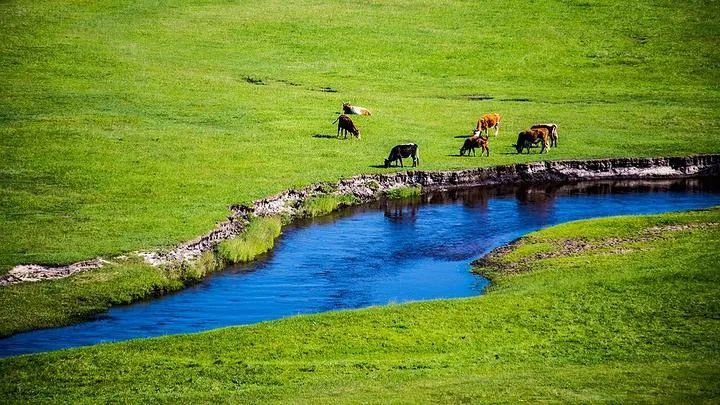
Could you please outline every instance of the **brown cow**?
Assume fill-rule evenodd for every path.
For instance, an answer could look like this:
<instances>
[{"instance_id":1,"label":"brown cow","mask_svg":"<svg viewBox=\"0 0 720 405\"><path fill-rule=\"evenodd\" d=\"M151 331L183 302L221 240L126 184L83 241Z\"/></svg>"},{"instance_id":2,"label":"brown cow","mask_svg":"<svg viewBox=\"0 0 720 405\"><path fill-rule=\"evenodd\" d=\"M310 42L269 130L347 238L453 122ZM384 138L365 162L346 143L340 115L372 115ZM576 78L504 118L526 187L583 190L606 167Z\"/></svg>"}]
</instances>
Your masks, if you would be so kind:
<instances>
[{"instance_id":1,"label":"brown cow","mask_svg":"<svg viewBox=\"0 0 720 405\"><path fill-rule=\"evenodd\" d=\"M351 114L369 116L371 115L371 113L368 109L363 107L350 105L350 103L343 103L342 108L343 106L343 113L346 114Z\"/></svg>"},{"instance_id":2,"label":"brown cow","mask_svg":"<svg viewBox=\"0 0 720 405\"><path fill-rule=\"evenodd\" d=\"M550 147L557 147L558 134L557 131L557 125L553 123L545 123L541 124L537 124L533 125L530 129L546 128L549 131Z\"/></svg>"},{"instance_id":3,"label":"brown cow","mask_svg":"<svg viewBox=\"0 0 720 405\"><path fill-rule=\"evenodd\" d=\"M539 142L542 142L542 148L540 152L541 153L545 152L548 148L549 130L545 128L540 128L536 129L531 129L525 130L519 133L517 143L513 145L516 149L518 154L521 153L523 148L527 148L527 153L529 154L531 145L535 145Z\"/></svg>"},{"instance_id":4,"label":"brown cow","mask_svg":"<svg viewBox=\"0 0 720 405\"><path fill-rule=\"evenodd\" d=\"M485 132L485 135L488 136L490 127L495 129L495 136L497 136L499 132L499 127L501 119L500 114L494 113L483 115L478 121L475 130Z\"/></svg>"},{"instance_id":5,"label":"brown cow","mask_svg":"<svg viewBox=\"0 0 720 405\"><path fill-rule=\"evenodd\" d=\"M353 135L360 139L360 132L359 130L348 116L343 114L338 117L333 123L338 122L337 133L338 138L342 129L343 135L344 133L344 138L347 138L347 133L349 132Z\"/></svg>"},{"instance_id":6,"label":"brown cow","mask_svg":"<svg viewBox=\"0 0 720 405\"><path fill-rule=\"evenodd\" d=\"M481 136L479 131L475 130L472 137L465 139L464 143L459 152L460 156L464 156L466 150L469 157L471 151L475 157L475 148L481 147L481 157L484 151L489 158L489 138Z\"/></svg>"}]
</instances>

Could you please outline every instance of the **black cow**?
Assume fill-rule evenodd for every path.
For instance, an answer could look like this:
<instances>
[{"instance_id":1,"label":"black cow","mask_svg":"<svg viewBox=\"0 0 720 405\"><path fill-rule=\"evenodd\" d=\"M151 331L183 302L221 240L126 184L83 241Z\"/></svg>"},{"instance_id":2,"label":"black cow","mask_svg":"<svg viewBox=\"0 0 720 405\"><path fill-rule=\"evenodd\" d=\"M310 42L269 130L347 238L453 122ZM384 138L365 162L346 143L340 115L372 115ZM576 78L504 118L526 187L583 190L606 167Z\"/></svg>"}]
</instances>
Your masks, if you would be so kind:
<instances>
[{"instance_id":1,"label":"black cow","mask_svg":"<svg viewBox=\"0 0 720 405\"><path fill-rule=\"evenodd\" d=\"M388 157L384 162L384 166L388 168L392 162L395 162L395 166L397 166L397 161L400 160L400 166L404 168L402 158L412 157L413 161L413 167L419 166L419 160L418 145L411 143L408 144L403 144L394 146L391 151Z\"/></svg>"},{"instance_id":2,"label":"black cow","mask_svg":"<svg viewBox=\"0 0 720 405\"><path fill-rule=\"evenodd\" d=\"M333 123L338 122L337 135L338 138L342 129L343 135L344 133L344 138L347 138L347 133L349 132L353 135L360 139L360 133L359 129L355 126L353 122L348 116L343 114L338 117Z\"/></svg>"}]
</instances>

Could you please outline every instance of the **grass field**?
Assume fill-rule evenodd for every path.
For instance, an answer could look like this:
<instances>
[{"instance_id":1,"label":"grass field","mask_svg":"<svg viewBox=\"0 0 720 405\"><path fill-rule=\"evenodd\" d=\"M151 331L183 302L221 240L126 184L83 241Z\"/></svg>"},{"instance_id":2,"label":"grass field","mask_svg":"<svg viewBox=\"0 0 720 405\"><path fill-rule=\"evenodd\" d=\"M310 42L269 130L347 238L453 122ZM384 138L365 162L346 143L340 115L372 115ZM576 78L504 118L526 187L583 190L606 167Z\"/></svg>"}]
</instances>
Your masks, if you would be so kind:
<instances>
[{"instance_id":1,"label":"grass field","mask_svg":"<svg viewBox=\"0 0 720 405\"><path fill-rule=\"evenodd\" d=\"M716 129L720 123L720 3L709 1L658 1L576 0L531 2L471 1L265 1L255 2L197 1L37 1L13 0L0 3L0 272L20 263L63 263L170 244L196 237L228 214L227 206L271 195L286 188L378 170L392 145L410 141L420 144L421 169L447 169L544 159L676 155L719 151ZM559 123L560 147L546 155L516 156L510 146L519 130L539 120ZM505 116L499 138L491 140L490 158L453 157L480 114L495 111ZM337 141L332 123L344 100L370 108L374 116L356 118L363 140Z\"/></svg>"},{"instance_id":2,"label":"grass field","mask_svg":"<svg viewBox=\"0 0 720 405\"><path fill-rule=\"evenodd\" d=\"M516 402L521 401L606 402L701 402L720 397L720 273L716 264L720 245L720 208L711 210L638 217L620 217L569 223L533 233L500 259L503 267L522 262L526 272L514 274L495 269L480 269L493 277L493 285L486 295L469 299L441 300L297 317L245 327L226 328L206 333L134 341L0 360L0 397L7 401L152 402L339 402ZM584 242L585 249L553 257L537 258L538 252L560 251L571 242Z\"/></svg>"}]
</instances>

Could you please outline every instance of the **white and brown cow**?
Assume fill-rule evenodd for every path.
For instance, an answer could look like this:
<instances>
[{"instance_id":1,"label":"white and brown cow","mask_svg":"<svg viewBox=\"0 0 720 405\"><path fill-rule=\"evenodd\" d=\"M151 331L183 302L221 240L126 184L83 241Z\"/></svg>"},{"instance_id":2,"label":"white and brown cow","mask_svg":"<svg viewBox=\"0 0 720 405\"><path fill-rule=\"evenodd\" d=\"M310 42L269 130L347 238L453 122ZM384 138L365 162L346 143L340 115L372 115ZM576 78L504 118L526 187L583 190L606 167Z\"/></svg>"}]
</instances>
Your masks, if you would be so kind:
<instances>
[{"instance_id":1,"label":"white and brown cow","mask_svg":"<svg viewBox=\"0 0 720 405\"><path fill-rule=\"evenodd\" d=\"M486 137L487 136L490 128L495 128L495 136L497 137L499 131L499 127L501 120L500 114L496 113L492 113L490 114L486 114L481 116L476 125L475 131L485 132Z\"/></svg>"},{"instance_id":2,"label":"white and brown cow","mask_svg":"<svg viewBox=\"0 0 720 405\"><path fill-rule=\"evenodd\" d=\"M371 112L366 108L358 106L354 106L349 103L343 103L342 108L343 106L343 113L345 114L358 115L370 116Z\"/></svg>"}]
</instances>

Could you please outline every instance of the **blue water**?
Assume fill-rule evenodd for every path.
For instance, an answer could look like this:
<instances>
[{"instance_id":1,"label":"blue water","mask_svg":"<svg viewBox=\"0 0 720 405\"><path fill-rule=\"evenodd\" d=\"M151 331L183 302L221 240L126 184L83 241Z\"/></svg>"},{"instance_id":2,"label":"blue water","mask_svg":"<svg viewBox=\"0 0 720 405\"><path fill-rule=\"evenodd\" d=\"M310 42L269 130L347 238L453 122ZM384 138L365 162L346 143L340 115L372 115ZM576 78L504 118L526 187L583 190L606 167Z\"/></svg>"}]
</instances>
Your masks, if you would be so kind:
<instances>
[{"instance_id":1,"label":"blue water","mask_svg":"<svg viewBox=\"0 0 720 405\"><path fill-rule=\"evenodd\" d=\"M295 315L408 301L480 295L489 282L470 272L470 262L493 249L529 232L545 227L578 219L626 214L642 214L701 208L720 205L720 190L717 179L650 182L601 182L551 187L526 188L488 188L432 194L415 201L389 202L344 211L340 214L285 228L272 253L251 264L233 267L181 292L145 302L114 308L96 320L66 327L28 332L0 340L0 357L122 340L201 331L231 325L243 325Z\"/></svg>"}]
</instances>

